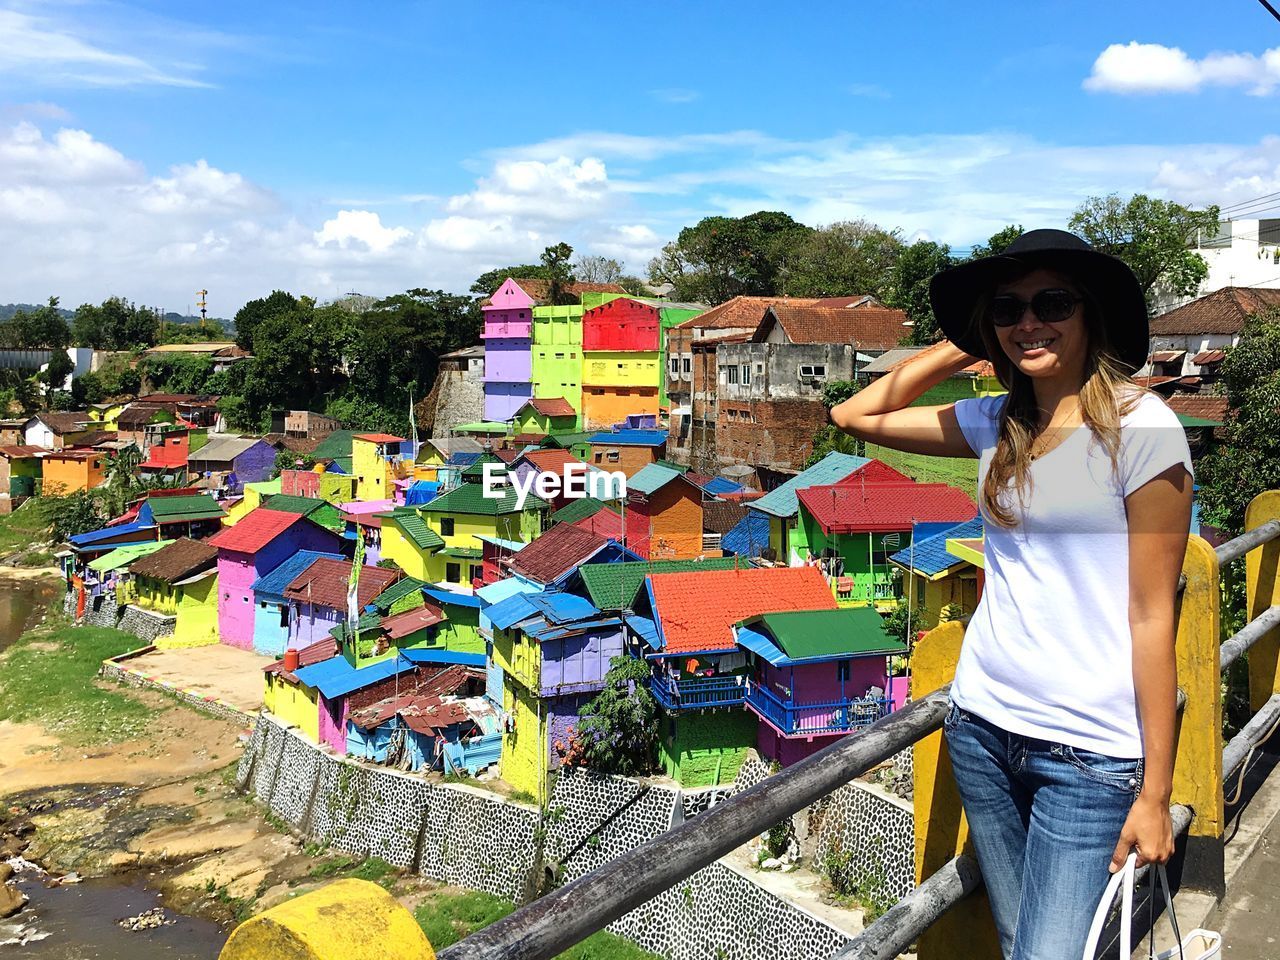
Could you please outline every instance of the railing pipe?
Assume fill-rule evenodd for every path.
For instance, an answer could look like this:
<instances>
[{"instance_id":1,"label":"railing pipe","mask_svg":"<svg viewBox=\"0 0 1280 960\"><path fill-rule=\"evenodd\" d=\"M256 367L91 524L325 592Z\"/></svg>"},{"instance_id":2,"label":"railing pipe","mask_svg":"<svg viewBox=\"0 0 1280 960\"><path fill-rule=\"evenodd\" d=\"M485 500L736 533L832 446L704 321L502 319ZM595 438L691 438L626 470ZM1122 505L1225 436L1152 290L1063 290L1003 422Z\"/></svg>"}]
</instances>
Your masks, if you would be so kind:
<instances>
[{"instance_id":1,"label":"railing pipe","mask_svg":"<svg viewBox=\"0 0 1280 960\"><path fill-rule=\"evenodd\" d=\"M1221 567L1243 556L1251 550L1280 537L1280 520L1271 520L1234 538L1214 549Z\"/></svg>"},{"instance_id":2,"label":"railing pipe","mask_svg":"<svg viewBox=\"0 0 1280 960\"><path fill-rule=\"evenodd\" d=\"M1220 652L1220 670L1224 671L1240 656L1272 630L1280 626L1280 604L1269 608L1222 644Z\"/></svg>"},{"instance_id":3,"label":"railing pipe","mask_svg":"<svg viewBox=\"0 0 1280 960\"><path fill-rule=\"evenodd\" d=\"M773 826L805 808L940 727L945 714L948 690L945 686L853 736L849 736L719 804L702 815L651 840L440 952L440 960L548 960Z\"/></svg>"},{"instance_id":4,"label":"railing pipe","mask_svg":"<svg viewBox=\"0 0 1280 960\"><path fill-rule=\"evenodd\" d=\"M1276 694L1269 699L1263 709L1254 714L1249 721L1223 749L1223 774L1229 776L1244 763L1249 751L1263 741L1271 730L1280 720L1280 694Z\"/></svg>"}]
</instances>

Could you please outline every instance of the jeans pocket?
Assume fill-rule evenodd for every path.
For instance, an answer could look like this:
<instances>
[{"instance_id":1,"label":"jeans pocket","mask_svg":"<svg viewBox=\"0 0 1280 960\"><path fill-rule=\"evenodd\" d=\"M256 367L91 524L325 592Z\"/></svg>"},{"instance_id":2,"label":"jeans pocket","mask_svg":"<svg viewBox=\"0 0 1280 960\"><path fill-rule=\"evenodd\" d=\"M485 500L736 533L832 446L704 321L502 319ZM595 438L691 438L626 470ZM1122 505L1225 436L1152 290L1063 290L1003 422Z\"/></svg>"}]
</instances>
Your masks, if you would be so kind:
<instances>
[{"instance_id":1,"label":"jeans pocket","mask_svg":"<svg viewBox=\"0 0 1280 960\"><path fill-rule=\"evenodd\" d=\"M950 731L959 723L962 717L962 712L955 702L948 700L948 708L943 721L943 727L944 731Z\"/></svg>"},{"instance_id":2,"label":"jeans pocket","mask_svg":"<svg viewBox=\"0 0 1280 960\"><path fill-rule=\"evenodd\" d=\"M1089 779L1137 794L1141 788L1144 770L1144 762L1142 758L1117 758L1096 752L1073 747L1069 745L1061 745L1061 755L1072 766Z\"/></svg>"}]
</instances>

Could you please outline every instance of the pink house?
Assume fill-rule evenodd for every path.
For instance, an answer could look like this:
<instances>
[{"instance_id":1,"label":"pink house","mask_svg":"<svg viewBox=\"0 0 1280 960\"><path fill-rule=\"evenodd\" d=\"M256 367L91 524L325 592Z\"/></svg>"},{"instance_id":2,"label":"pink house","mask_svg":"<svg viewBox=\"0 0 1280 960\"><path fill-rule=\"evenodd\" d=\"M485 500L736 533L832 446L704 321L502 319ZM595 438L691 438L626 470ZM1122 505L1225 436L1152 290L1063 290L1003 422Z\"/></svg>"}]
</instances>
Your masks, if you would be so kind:
<instances>
[{"instance_id":1,"label":"pink house","mask_svg":"<svg viewBox=\"0 0 1280 960\"><path fill-rule=\"evenodd\" d=\"M218 548L218 624L221 643L252 650L256 602L252 587L256 580L273 570L298 551L306 550L338 554L343 541L339 535L298 514L259 507L245 515L234 526L225 528L205 542Z\"/></svg>"},{"instance_id":2,"label":"pink house","mask_svg":"<svg viewBox=\"0 0 1280 960\"><path fill-rule=\"evenodd\" d=\"M485 419L491 421L507 421L532 395L532 346L531 341L534 300L515 280L508 278L491 297L489 303L482 307L484 318L483 338L485 350Z\"/></svg>"},{"instance_id":3,"label":"pink house","mask_svg":"<svg viewBox=\"0 0 1280 960\"><path fill-rule=\"evenodd\" d=\"M889 679L889 657L906 653L905 645L887 634L883 620L872 606L837 609L772 613L741 621L735 629L738 646L746 650L751 669L745 705L759 717L757 748L763 756L787 766L829 745L835 737L844 736L874 722L893 710Z\"/></svg>"}]
</instances>

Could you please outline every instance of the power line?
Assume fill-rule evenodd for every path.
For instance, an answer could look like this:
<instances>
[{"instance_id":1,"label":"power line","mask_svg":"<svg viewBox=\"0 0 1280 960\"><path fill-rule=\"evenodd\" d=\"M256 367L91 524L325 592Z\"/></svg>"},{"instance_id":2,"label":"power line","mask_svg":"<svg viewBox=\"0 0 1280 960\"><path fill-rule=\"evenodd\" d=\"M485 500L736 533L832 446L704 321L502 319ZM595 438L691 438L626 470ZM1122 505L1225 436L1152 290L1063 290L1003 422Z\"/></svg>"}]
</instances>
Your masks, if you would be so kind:
<instances>
[{"instance_id":1,"label":"power line","mask_svg":"<svg viewBox=\"0 0 1280 960\"><path fill-rule=\"evenodd\" d=\"M1238 208L1253 206L1259 202L1274 198L1280 197L1280 192L1275 192L1244 200L1228 205L1220 207L1220 213L1227 213Z\"/></svg>"},{"instance_id":2,"label":"power line","mask_svg":"<svg viewBox=\"0 0 1280 960\"><path fill-rule=\"evenodd\" d=\"M1268 0L1259 0L1263 7L1278 21L1280 21L1280 12L1277 11Z\"/></svg>"}]
</instances>

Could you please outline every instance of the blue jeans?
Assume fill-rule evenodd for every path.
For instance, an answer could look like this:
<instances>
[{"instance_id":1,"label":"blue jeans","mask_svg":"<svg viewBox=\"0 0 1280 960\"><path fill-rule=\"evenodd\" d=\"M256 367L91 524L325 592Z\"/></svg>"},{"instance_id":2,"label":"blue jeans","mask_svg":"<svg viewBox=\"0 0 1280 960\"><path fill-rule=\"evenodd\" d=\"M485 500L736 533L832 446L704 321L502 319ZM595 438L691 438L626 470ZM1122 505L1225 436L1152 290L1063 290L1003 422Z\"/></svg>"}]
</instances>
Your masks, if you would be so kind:
<instances>
[{"instance_id":1,"label":"blue jeans","mask_svg":"<svg viewBox=\"0 0 1280 960\"><path fill-rule=\"evenodd\" d=\"M1142 784L1143 760L1119 759L1062 744L1012 734L951 704L944 722L944 736L1006 960L1079 960L1093 914L1109 878L1109 862L1125 820Z\"/></svg>"}]
</instances>

